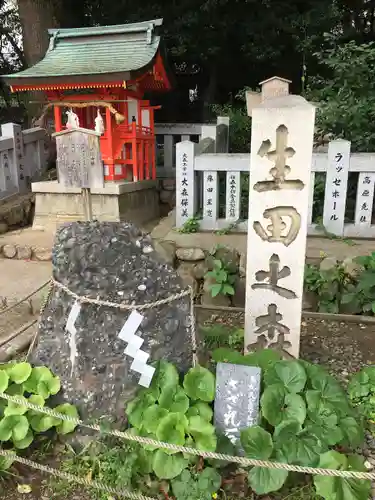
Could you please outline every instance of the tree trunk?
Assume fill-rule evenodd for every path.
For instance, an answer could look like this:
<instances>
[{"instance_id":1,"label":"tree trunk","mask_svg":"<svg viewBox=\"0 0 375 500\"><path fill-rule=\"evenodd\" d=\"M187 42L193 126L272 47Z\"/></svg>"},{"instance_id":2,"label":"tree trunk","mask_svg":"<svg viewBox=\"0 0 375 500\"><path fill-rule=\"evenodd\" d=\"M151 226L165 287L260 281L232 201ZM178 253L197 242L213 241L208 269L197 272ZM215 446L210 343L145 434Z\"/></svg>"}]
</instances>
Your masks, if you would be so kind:
<instances>
[{"instance_id":1,"label":"tree trunk","mask_svg":"<svg viewBox=\"0 0 375 500\"><path fill-rule=\"evenodd\" d=\"M25 59L28 66L32 66L43 58L49 46L49 40L48 29L59 27L62 10L62 0L18 0L18 8L22 30Z\"/></svg>"}]
</instances>

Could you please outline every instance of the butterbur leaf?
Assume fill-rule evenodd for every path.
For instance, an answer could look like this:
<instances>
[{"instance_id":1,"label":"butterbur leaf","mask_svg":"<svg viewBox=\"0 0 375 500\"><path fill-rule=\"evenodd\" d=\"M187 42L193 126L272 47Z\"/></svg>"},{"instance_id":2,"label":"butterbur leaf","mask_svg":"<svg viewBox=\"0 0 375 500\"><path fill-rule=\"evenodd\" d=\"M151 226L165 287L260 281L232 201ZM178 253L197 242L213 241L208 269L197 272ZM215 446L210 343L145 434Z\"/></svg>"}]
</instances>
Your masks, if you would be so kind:
<instances>
[{"instance_id":1,"label":"butterbur leaf","mask_svg":"<svg viewBox=\"0 0 375 500\"><path fill-rule=\"evenodd\" d=\"M194 438L195 446L198 449L205 451L212 451L212 452L216 451L217 443L217 439L216 435L214 433L210 434L196 434Z\"/></svg>"},{"instance_id":2,"label":"butterbur leaf","mask_svg":"<svg viewBox=\"0 0 375 500\"><path fill-rule=\"evenodd\" d=\"M273 445L272 436L265 430L259 426L254 426L243 430L242 429L240 434L241 438L241 443L248 457L257 459L264 460L268 459L271 455L273 451Z\"/></svg>"},{"instance_id":3,"label":"butterbur leaf","mask_svg":"<svg viewBox=\"0 0 375 500\"><path fill-rule=\"evenodd\" d=\"M28 392L41 395L45 400L52 395L55 395L60 389L60 381L59 377L55 377L50 370L46 367L42 366L33 368L30 375L24 383L24 389Z\"/></svg>"},{"instance_id":4,"label":"butterbur leaf","mask_svg":"<svg viewBox=\"0 0 375 500\"><path fill-rule=\"evenodd\" d=\"M9 401L7 406L4 410L4 416L18 415L22 415L26 413L28 410L27 406L22 405ZM22 396L18 396L21 400L27 401L27 398L26 398Z\"/></svg>"},{"instance_id":5,"label":"butterbur leaf","mask_svg":"<svg viewBox=\"0 0 375 500\"><path fill-rule=\"evenodd\" d=\"M202 417L200 416L194 416L190 418L189 417L188 426L188 432L194 436L194 437L198 435L208 435L212 434L216 431L215 430L214 426Z\"/></svg>"},{"instance_id":6,"label":"butterbur leaf","mask_svg":"<svg viewBox=\"0 0 375 500\"><path fill-rule=\"evenodd\" d=\"M199 474L198 481L198 486L199 490L203 492L204 494L207 493L211 495L217 491L220 487L222 481L221 477L215 469L207 467Z\"/></svg>"},{"instance_id":7,"label":"butterbur leaf","mask_svg":"<svg viewBox=\"0 0 375 500\"><path fill-rule=\"evenodd\" d=\"M306 383L307 377L305 369L299 362L294 360L290 361L278 361L267 370L264 377L266 385L267 386L278 384L284 387L288 391L292 393L298 393L302 391Z\"/></svg>"},{"instance_id":8,"label":"butterbur leaf","mask_svg":"<svg viewBox=\"0 0 375 500\"><path fill-rule=\"evenodd\" d=\"M29 419L30 425L34 431L40 433L45 432L53 427L57 426L60 424L61 420L55 418L47 415L39 414L34 414L36 415L32 415Z\"/></svg>"},{"instance_id":9,"label":"butterbur leaf","mask_svg":"<svg viewBox=\"0 0 375 500\"><path fill-rule=\"evenodd\" d=\"M354 417L347 416L340 420L339 424L344 436L344 439L348 445L352 448L356 448L360 446L364 441L364 430L362 426L360 421L357 421Z\"/></svg>"},{"instance_id":10,"label":"butterbur leaf","mask_svg":"<svg viewBox=\"0 0 375 500\"><path fill-rule=\"evenodd\" d=\"M282 359L281 353L275 350L271 349L263 349L258 351L248 354L244 356L245 360L245 364L247 364L251 366L255 366L259 367L264 371L274 364Z\"/></svg>"},{"instance_id":11,"label":"butterbur leaf","mask_svg":"<svg viewBox=\"0 0 375 500\"><path fill-rule=\"evenodd\" d=\"M159 399L159 403L160 407L164 408L171 412L184 413L188 410L189 406L189 400L185 392L181 387L177 386L166 387L166 388L162 390Z\"/></svg>"},{"instance_id":12,"label":"butterbur leaf","mask_svg":"<svg viewBox=\"0 0 375 500\"><path fill-rule=\"evenodd\" d=\"M191 490L193 486L193 482L191 474L188 470L183 470L180 476L176 478L176 479L172 481L172 488L174 496L179 499L180 498L184 499L186 496L186 492Z\"/></svg>"},{"instance_id":13,"label":"butterbur leaf","mask_svg":"<svg viewBox=\"0 0 375 500\"><path fill-rule=\"evenodd\" d=\"M179 383L179 376L176 367L172 364L168 362L162 360L157 363L156 367L156 371L153 380L153 385L155 384L159 389L161 391L168 387L176 387Z\"/></svg>"},{"instance_id":14,"label":"butterbur leaf","mask_svg":"<svg viewBox=\"0 0 375 500\"><path fill-rule=\"evenodd\" d=\"M190 398L196 400L201 400L207 402L212 402L214 398L215 394L215 378L213 374L207 369L198 365L189 370L187 374L185 375L183 384L185 391Z\"/></svg>"},{"instance_id":15,"label":"butterbur leaf","mask_svg":"<svg viewBox=\"0 0 375 500\"><path fill-rule=\"evenodd\" d=\"M145 392L131 401L126 408L126 412L129 421L131 425L139 429L142 427L143 417L144 412L151 406L155 403L155 399L154 399L153 395Z\"/></svg>"},{"instance_id":16,"label":"butterbur leaf","mask_svg":"<svg viewBox=\"0 0 375 500\"><path fill-rule=\"evenodd\" d=\"M237 364L245 364L243 359L247 358L237 351L234 351L228 348L218 348L213 351L212 355L212 359L216 362L223 362Z\"/></svg>"},{"instance_id":17,"label":"butterbur leaf","mask_svg":"<svg viewBox=\"0 0 375 500\"><path fill-rule=\"evenodd\" d=\"M11 415L3 418L0 422L0 441L7 441L10 439L17 441L23 440L26 436L29 429L29 424L28 420L25 416L21 415Z\"/></svg>"},{"instance_id":18,"label":"butterbur leaf","mask_svg":"<svg viewBox=\"0 0 375 500\"><path fill-rule=\"evenodd\" d=\"M168 414L168 410L159 406L156 404L149 407L143 414L142 426L147 432L151 433L155 433L160 421Z\"/></svg>"},{"instance_id":19,"label":"butterbur leaf","mask_svg":"<svg viewBox=\"0 0 375 500\"><path fill-rule=\"evenodd\" d=\"M76 407L68 403L56 406L55 411L64 415L77 419L79 419L79 415ZM64 435L74 431L78 424L71 421L65 421L61 420L59 424L56 427L57 432Z\"/></svg>"},{"instance_id":20,"label":"butterbur leaf","mask_svg":"<svg viewBox=\"0 0 375 500\"><path fill-rule=\"evenodd\" d=\"M208 422L211 422L213 416L213 412L210 406L206 403L199 401L191 407L189 409L185 415L189 418L193 416L199 416L201 417Z\"/></svg>"},{"instance_id":21,"label":"butterbur leaf","mask_svg":"<svg viewBox=\"0 0 375 500\"><path fill-rule=\"evenodd\" d=\"M21 363L16 363L7 370L10 380L17 384L21 384L25 382L30 376L32 372L32 368L30 364L26 362L19 362Z\"/></svg>"},{"instance_id":22,"label":"butterbur leaf","mask_svg":"<svg viewBox=\"0 0 375 500\"><path fill-rule=\"evenodd\" d=\"M25 449L29 447L32 442L34 437L33 432L29 429L25 437L21 440L16 441L18 440L13 439L13 443L16 449Z\"/></svg>"},{"instance_id":23,"label":"butterbur leaf","mask_svg":"<svg viewBox=\"0 0 375 500\"><path fill-rule=\"evenodd\" d=\"M9 382L9 377L6 371L4 370L0 370L0 393L3 393L7 390Z\"/></svg>"},{"instance_id":24,"label":"butterbur leaf","mask_svg":"<svg viewBox=\"0 0 375 500\"><path fill-rule=\"evenodd\" d=\"M292 393L288 393L285 388L278 384L274 384L266 388L262 395L261 402L262 413L271 425L276 426L285 420L293 420L303 424L306 417L306 406L304 400L300 395Z\"/></svg>"},{"instance_id":25,"label":"butterbur leaf","mask_svg":"<svg viewBox=\"0 0 375 500\"><path fill-rule=\"evenodd\" d=\"M153 470L156 475L159 479L172 479L178 476L187 465L188 462L183 458L182 454L169 455L161 450L157 450L153 457Z\"/></svg>"},{"instance_id":26,"label":"butterbur leaf","mask_svg":"<svg viewBox=\"0 0 375 500\"><path fill-rule=\"evenodd\" d=\"M370 496L371 488L371 484L370 480L363 480L339 477L321 476L314 476L313 480L317 494L327 500L367 500ZM359 466L364 463L358 457L348 458L344 455L332 450L321 455L319 463L320 468L340 470L357 470L364 471L364 467Z\"/></svg>"},{"instance_id":27,"label":"butterbur leaf","mask_svg":"<svg viewBox=\"0 0 375 500\"><path fill-rule=\"evenodd\" d=\"M321 449L321 444L319 440L316 436L310 434L308 430L303 430L295 435L290 437L287 441L281 439L279 434L277 442L277 447L275 444L276 454L276 458L282 462L304 466L316 466L319 460L319 456Z\"/></svg>"},{"instance_id":28,"label":"butterbur leaf","mask_svg":"<svg viewBox=\"0 0 375 500\"><path fill-rule=\"evenodd\" d=\"M12 465L14 461L13 459L6 457L2 457L1 455L0 460L0 471L5 471L9 469Z\"/></svg>"},{"instance_id":29,"label":"butterbur leaf","mask_svg":"<svg viewBox=\"0 0 375 500\"><path fill-rule=\"evenodd\" d=\"M169 443L179 445L184 445L185 441L185 431L187 427L188 422L185 416L179 413L170 413L160 421L156 431L156 435L158 440ZM173 450L165 450L164 449L165 453L170 453L168 452Z\"/></svg>"},{"instance_id":30,"label":"butterbur leaf","mask_svg":"<svg viewBox=\"0 0 375 500\"><path fill-rule=\"evenodd\" d=\"M271 492L278 491L284 484L288 476L288 471L276 469L271 469L259 467L255 467L250 470L248 475L248 479L249 483L252 488L258 495L262 495L267 494Z\"/></svg>"}]
</instances>

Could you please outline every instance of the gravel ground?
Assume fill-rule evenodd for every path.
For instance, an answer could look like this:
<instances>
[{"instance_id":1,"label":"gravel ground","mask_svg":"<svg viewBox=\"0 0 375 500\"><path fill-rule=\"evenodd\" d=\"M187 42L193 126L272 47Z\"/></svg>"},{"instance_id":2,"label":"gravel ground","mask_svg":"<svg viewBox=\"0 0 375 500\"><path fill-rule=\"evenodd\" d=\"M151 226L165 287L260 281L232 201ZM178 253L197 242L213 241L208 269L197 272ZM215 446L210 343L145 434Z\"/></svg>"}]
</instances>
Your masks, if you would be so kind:
<instances>
[{"instance_id":1,"label":"gravel ground","mask_svg":"<svg viewBox=\"0 0 375 500\"><path fill-rule=\"evenodd\" d=\"M345 384L350 374L360 369L363 365L375 363L375 324L366 324L346 323L313 319L307 319L302 322L301 351L301 358L326 366L330 372L339 377ZM0 500L20 500L26 498L30 500L67 500L68 497L63 494L56 496L47 488L45 478L37 473L21 468L19 472L23 479L14 479L9 483L0 484ZM209 322L231 324L241 326L243 322L243 315L238 313L224 316L200 314L199 321L209 320ZM363 452L369 462L375 466L375 440L369 435ZM15 486L16 482L21 483L26 482L32 485L33 491L28 495L18 494ZM89 500L89 496L79 490L74 494L69 494L69 500ZM50 459L46 460L51 463Z\"/></svg>"}]
</instances>

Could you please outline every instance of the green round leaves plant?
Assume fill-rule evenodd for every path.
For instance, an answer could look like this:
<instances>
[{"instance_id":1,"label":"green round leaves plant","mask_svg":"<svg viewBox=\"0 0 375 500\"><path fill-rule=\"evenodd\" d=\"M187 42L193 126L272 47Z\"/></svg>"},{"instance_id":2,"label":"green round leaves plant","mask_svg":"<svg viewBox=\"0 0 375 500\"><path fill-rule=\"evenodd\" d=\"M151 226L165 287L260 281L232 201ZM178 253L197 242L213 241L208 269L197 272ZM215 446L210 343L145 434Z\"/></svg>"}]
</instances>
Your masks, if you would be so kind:
<instances>
[{"instance_id":1,"label":"green round leaves plant","mask_svg":"<svg viewBox=\"0 0 375 500\"><path fill-rule=\"evenodd\" d=\"M183 384L186 393L191 399L196 400L201 400L207 402L211 402L214 400L215 392L215 378L213 374L207 369L198 365L198 366L191 368L185 376Z\"/></svg>"}]
</instances>

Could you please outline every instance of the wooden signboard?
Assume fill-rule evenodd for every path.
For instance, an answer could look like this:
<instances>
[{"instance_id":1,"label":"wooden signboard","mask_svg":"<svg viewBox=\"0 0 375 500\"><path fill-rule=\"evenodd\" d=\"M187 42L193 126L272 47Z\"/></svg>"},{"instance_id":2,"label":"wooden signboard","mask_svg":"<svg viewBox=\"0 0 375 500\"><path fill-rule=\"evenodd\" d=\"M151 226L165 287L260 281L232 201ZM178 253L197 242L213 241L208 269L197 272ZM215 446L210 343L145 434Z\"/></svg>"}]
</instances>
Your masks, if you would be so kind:
<instances>
[{"instance_id":1,"label":"wooden signboard","mask_svg":"<svg viewBox=\"0 0 375 500\"><path fill-rule=\"evenodd\" d=\"M91 198L90 189L104 187L104 178L103 165L101 157L99 138L100 134L92 130L80 128L72 128L53 134L56 139L57 159L57 168L58 182L68 188L81 188L86 217L88 220L92 220Z\"/></svg>"}]
</instances>

